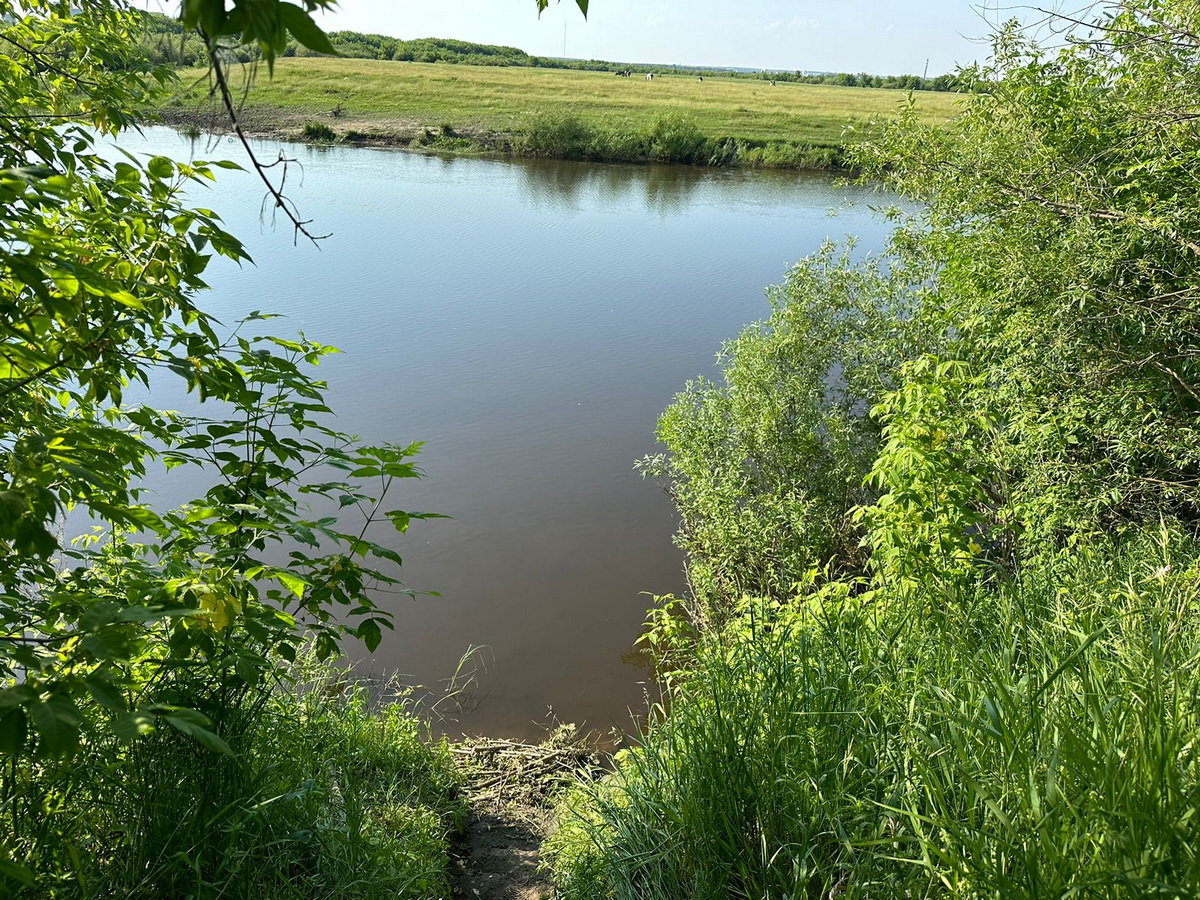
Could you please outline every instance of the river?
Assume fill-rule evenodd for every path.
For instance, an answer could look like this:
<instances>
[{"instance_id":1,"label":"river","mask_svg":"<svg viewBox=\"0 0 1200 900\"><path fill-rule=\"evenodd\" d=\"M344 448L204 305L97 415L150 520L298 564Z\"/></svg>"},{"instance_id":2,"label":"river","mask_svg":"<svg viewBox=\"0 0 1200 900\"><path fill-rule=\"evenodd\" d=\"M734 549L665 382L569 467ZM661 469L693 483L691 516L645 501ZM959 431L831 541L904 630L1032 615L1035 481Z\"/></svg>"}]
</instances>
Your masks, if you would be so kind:
<instances>
[{"instance_id":1,"label":"river","mask_svg":"<svg viewBox=\"0 0 1200 900\"><path fill-rule=\"evenodd\" d=\"M194 192L194 203L215 209L256 259L254 268L214 263L204 307L227 323L254 309L284 313L271 330L287 337L297 331L346 351L321 365L340 427L369 441L426 442L419 461L427 476L394 496L399 508L441 512L453 518L419 522L395 540L407 586L442 596L395 600L396 629L366 664L378 675L399 674L436 695L471 646L475 681L462 693L447 731L536 738L551 717L599 730L628 727L648 688L646 672L627 660L652 595L683 591L682 560L671 539L676 517L666 496L633 472L634 460L655 449L655 419L690 377L714 374L719 344L769 312L763 289L826 239L857 235L865 251L882 246L888 226L867 207L885 199L816 174L436 157L391 150L284 146L292 159L286 191L315 230L331 234L317 249L262 218L263 191L247 173L221 172L216 188ZM126 150L183 158L241 159L238 146L154 128L121 141ZM161 506L181 502L195 491L176 470L151 480ZM280 146L264 144L259 153L274 160Z\"/></svg>"}]
</instances>

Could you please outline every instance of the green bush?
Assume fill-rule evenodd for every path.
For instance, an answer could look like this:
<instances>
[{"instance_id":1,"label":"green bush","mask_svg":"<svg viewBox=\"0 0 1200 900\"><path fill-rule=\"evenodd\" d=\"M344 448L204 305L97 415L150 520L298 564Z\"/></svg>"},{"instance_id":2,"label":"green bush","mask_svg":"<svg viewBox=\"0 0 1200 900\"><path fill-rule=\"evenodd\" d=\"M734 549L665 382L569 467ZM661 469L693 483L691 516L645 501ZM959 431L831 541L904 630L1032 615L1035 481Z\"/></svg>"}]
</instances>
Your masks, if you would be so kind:
<instances>
[{"instance_id":1,"label":"green bush","mask_svg":"<svg viewBox=\"0 0 1200 900\"><path fill-rule=\"evenodd\" d=\"M566 113L543 112L533 116L525 125L520 141L521 148L530 155L567 159L592 159L597 140L597 128L576 114Z\"/></svg>"},{"instance_id":2,"label":"green bush","mask_svg":"<svg viewBox=\"0 0 1200 900\"><path fill-rule=\"evenodd\" d=\"M647 458L639 464L645 473L663 480L682 517L677 542L688 554L688 570L695 601L692 612L699 622L720 622L722 609L745 594L786 598L813 567L833 561L839 571L860 571L864 561L859 546L862 535L850 512L877 495L864 481L879 450L879 424L867 414L893 383L893 366L937 344L937 337L913 314L924 293L921 269L898 266L889 271L874 263L854 264L848 252L831 246L797 265L769 295L773 313L765 323L752 325L720 351L724 384L701 379L688 385L661 417L657 434L670 453Z\"/></svg>"},{"instance_id":3,"label":"green bush","mask_svg":"<svg viewBox=\"0 0 1200 900\"><path fill-rule=\"evenodd\" d=\"M680 112L669 112L656 117L648 133L649 155L654 161L686 164L705 163L709 162L708 141L697 123L692 117Z\"/></svg>"}]
</instances>

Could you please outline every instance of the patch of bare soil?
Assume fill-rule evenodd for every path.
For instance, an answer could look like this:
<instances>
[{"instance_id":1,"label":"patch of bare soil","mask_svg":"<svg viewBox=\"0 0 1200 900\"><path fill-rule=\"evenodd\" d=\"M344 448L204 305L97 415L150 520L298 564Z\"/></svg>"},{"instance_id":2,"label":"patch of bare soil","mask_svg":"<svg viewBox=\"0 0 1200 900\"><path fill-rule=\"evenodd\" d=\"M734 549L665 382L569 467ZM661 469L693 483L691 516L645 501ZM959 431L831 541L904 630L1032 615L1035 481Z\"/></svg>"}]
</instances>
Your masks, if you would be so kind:
<instances>
[{"instance_id":1,"label":"patch of bare soil","mask_svg":"<svg viewBox=\"0 0 1200 900\"><path fill-rule=\"evenodd\" d=\"M546 874L539 869L542 837L523 825L490 813L477 814L460 841L457 849L458 857L453 873L454 900L549 900L557 895Z\"/></svg>"},{"instance_id":2,"label":"patch of bare soil","mask_svg":"<svg viewBox=\"0 0 1200 900\"><path fill-rule=\"evenodd\" d=\"M549 900L557 896L549 877L540 867L540 846L554 824L550 807L555 794L575 777L598 777L606 771L604 757L589 747L572 726L563 726L555 730L544 743L533 745L494 739L470 739L452 748L470 774L468 797L473 810L472 820L458 842L453 876L454 900Z\"/></svg>"}]
</instances>

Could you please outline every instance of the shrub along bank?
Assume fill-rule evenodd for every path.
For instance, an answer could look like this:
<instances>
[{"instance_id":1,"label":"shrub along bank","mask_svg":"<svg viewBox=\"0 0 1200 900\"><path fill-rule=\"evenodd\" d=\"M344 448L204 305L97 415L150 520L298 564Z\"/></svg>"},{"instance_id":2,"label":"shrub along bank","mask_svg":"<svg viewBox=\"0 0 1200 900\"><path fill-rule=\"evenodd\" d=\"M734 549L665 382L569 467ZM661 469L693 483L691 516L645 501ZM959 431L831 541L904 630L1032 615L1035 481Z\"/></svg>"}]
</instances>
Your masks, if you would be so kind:
<instances>
[{"instance_id":1,"label":"shrub along bank","mask_svg":"<svg viewBox=\"0 0 1200 900\"><path fill-rule=\"evenodd\" d=\"M670 112L659 115L644 129L612 122L605 123L569 113L544 113L530 117L509 146L526 156L608 162L654 162L709 166L750 166L772 168L837 169L847 166L846 150L841 144L816 145L801 141L724 138L706 136L695 118L684 112Z\"/></svg>"},{"instance_id":2,"label":"shrub along bank","mask_svg":"<svg viewBox=\"0 0 1200 900\"><path fill-rule=\"evenodd\" d=\"M859 149L857 161L926 207L919 220L901 225L885 258L862 264L832 248L801 264L775 293L772 317L725 347L723 383L697 382L679 396L659 424L668 453L644 464L676 497L693 594L656 612L648 637L665 675L665 699L646 735L620 757L616 775L567 799L551 855L566 898L952 897L956 898L1193 897L1200 894L1200 844L1193 820L1200 801L1200 543L1200 246L1200 207L1188 185L1200 169L1194 126L1200 77L1195 5L1169 0L1140 0L1098 10L1092 29L1064 48L1041 48L1014 25L997 34L992 62L967 76L989 88L971 97L952 134L908 119Z\"/></svg>"}]
</instances>

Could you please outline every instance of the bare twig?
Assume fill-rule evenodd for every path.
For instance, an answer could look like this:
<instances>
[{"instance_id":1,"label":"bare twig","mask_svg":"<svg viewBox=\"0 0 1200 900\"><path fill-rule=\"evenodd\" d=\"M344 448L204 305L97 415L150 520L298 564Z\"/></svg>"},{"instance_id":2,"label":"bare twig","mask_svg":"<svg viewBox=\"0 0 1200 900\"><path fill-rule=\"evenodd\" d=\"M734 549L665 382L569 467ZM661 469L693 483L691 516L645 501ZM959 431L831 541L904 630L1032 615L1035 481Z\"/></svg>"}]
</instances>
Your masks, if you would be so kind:
<instances>
[{"instance_id":1,"label":"bare twig","mask_svg":"<svg viewBox=\"0 0 1200 900\"><path fill-rule=\"evenodd\" d=\"M260 162L241 126L237 110L215 42L202 32L210 57L210 62L222 103L229 118L233 130L248 156L255 171L268 190L269 196L265 202L271 202L274 209L282 210L293 226L296 242L301 234L319 248L319 241L330 235L315 235L307 227L312 221L301 219L294 205L282 193L283 182L277 187L267 174L267 169L284 163L285 179L287 161L282 155L274 163L264 164Z\"/></svg>"}]
</instances>

